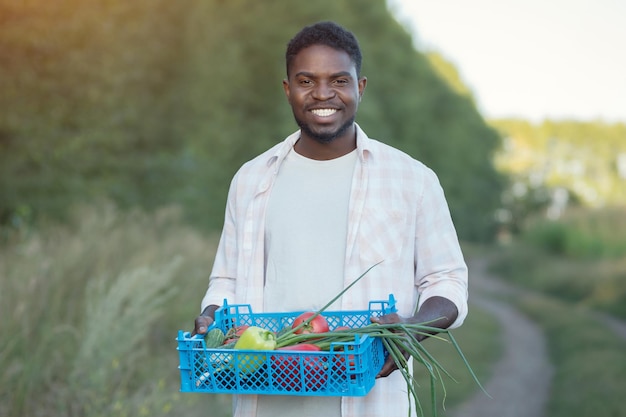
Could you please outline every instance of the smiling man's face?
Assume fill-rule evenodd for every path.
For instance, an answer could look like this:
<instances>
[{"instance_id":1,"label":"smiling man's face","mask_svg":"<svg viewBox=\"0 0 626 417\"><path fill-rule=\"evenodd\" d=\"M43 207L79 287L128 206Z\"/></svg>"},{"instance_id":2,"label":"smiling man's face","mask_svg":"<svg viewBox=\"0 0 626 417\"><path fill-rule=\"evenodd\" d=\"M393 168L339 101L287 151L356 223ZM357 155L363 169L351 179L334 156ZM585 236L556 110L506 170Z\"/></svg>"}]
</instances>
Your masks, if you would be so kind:
<instances>
[{"instance_id":1,"label":"smiling man's face","mask_svg":"<svg viewBox=\"0 0 626 417\"><path fill-rule=\"evenodd\" d=\"M346 52L323 45L313 45L300 51L295 57L290 65L288 79L283 82L285 92L292 109L294 117L301 130L301 138L306 140L311 139L323 144L343 139L354 139L354 122L359 102L366 85L366 78L358 78L354 62Z\"/></svg>"}]
</instances>

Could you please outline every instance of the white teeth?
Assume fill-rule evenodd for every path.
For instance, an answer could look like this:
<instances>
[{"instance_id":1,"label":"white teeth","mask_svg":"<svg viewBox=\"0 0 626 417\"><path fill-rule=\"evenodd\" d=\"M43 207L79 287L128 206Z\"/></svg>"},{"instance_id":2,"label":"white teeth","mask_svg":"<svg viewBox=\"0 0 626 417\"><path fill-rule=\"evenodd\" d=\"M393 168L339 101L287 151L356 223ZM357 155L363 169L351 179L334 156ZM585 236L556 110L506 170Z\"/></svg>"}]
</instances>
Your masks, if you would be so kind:
<instances>
[{"instance_id":1,"label":"white teeth","mask_svg":"<svg viewBox=\"0 0 626 417\"><path fill-rule=\"evenodd\" d=\"M336 113L337 110L335 109L315 109L310 111L317 116L323 117L327 117L335 113Z\"/></svg>"}]
</instances>

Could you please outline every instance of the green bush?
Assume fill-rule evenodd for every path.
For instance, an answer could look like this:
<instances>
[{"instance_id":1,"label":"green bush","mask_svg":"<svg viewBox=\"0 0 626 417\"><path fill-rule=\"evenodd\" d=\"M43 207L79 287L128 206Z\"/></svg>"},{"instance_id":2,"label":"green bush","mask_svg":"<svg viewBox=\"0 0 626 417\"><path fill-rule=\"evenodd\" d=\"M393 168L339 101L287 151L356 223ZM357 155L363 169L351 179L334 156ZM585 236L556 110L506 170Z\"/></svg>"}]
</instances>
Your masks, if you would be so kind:
<instances>
[{"instance_id":1,"label":"green bush","mask_svg":"<svg viewBox=\"0 0 626 417\"><path fill-rule=\"evenodd\" d=\"M584 304L626 318L626 308L624 304L626 297L626 281L624 273L626 269L626 211L622 208L608 208L601 210L589 210L577 209L569 212L559 220L553 221L542 219L534 221L524 232L519 240L507 248L501 249L492 266L497 273L521 285L535 289L563 300Z\"/></svg>"},{"instance_id":2,"label":"green bush","mask_svg":"<svg viewBox=\"0 0 626 417\"><path fill-rule=\"evenodd\" d=\"M568 212L563 218L552 221L541 219L534 221L523 233L523 240L544 249L551 254L577 258L585 258L590 259L607 257L611 259L626 256L626 209L620 208L607 208L602 210L589 210L579 209Z\"/></svg>"}]
</instances>

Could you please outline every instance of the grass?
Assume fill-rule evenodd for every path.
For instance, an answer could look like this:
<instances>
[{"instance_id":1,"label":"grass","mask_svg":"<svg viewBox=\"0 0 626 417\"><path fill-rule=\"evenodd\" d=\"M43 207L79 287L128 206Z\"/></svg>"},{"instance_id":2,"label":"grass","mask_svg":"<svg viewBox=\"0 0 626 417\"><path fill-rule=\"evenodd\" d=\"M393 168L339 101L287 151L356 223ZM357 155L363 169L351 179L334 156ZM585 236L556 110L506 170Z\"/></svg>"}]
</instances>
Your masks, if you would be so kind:
<instances>
[{"instance_id":1,"label":"grass","mask_svg":"<svg viewBox=\"0 0 626 417\"><path fill-rule=\"evenodd\" d=\"M577 209L569 211L558 221L534 220L515 246L506 251L507 255L495 265L499 273L520 284L571 302L603 311L626 320L626 208L613 208L599 210L587 210Z\"/></svg>"},{"instance_id":2,"label":"grass","mask_svg":"<svg viewBox=\"0 0 626 417\"><path fill-rule=\"evenodd\" d=\"M569 209L559 220L550 220L543 218L536 218L530 221L523 234L523 240L545 250L551 254L584 259L623 258L626 254L626 207L610 207L608 208L594 210L579 208Z\"/></svg>"},{"instance_id":3,"label":"grass","mask_svg":"<svg viewBox=\"0 0 626 417\"><path fill-rule=\"evenodd\" d=\"M541 296L523 298L519 304L522 309L542 326L548 336L548 344L555 371L552 394L549 401L547 415L554 417L575 417L624 416L624 411L622 398L626 390L626 362L623 357L626 350L626 342L600 323L586 309L573 307L572 305Z\"/></svg>"},{"instance_id":4,"label":"grass","mask_svg":"<svg viewBox=\"0 0 626 417\"><path fill-rule=\"evenodd\" d=\"M75 211L69 226L43 225L3 246L0 252L0 336L3 342L0 366L0 415L9 417L65 415L98 416L161 416L194 415L186 410L195 410L201 399L203 404L195 415L206 415L205 407L225 403L214 399L179 395L175 335L179 328L189 329L199 308L199 296L206 288L215 239L208 239L183 226L177 209L164 209L150 215L136 211L123 213L104 202L96 208L80 208Z\"/></svg>"},{"instance_id":5,"label":"grass","mask_svg":"<svg viewBox=\"0 0 626 417\"><path fill-rule=\"evenodd\" d=\"M543 328L548 341L549 353L555 372L546 416L559 417L624 416L622 396L626 389L626 362L624 358L626 342L603 322L595 312L601 311L626 320L626 220L624 209L609 209L602 211L573 211L557 222L538 221L532 224L519 239L509 246L491 249L488 254L492 261L492 272L518 286L532 291L530 295L510 300Z\"/></svg>"},{"instance_id":6,"label":"grass","mask_svg":"<svg viewBox=\"0 0 626 417\"><path fill-rule=\"evenodd\" d=\"M482 310L470 307L470 312L464 324L459 328L451 331L480 382L484 384L488 380L494 364L503 351L499 341L499 331L498 324L492 316ZM480 389L472 378L461 359L452 345L433 340L427 340L422 343L448 371L454 377L454 381L443 375L445 391L440 387L437 394L438 414L445 415L444 411L452 408L468 398ZM416 365L415 380L419 386L421 403L424 410L424 415L432 415L432 409L430 399L430 383L427 375ZM489 398L485 394L485 399Z\"/></svg>"}]
</instances>

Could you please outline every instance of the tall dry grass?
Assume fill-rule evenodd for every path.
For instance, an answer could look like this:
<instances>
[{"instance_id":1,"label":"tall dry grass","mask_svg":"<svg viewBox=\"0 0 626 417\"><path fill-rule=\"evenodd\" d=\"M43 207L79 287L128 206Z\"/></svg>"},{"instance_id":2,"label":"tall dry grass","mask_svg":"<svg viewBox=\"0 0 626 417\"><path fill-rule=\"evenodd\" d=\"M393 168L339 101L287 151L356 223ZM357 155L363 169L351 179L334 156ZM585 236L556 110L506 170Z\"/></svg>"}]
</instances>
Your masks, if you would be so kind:
<instances>
[{"instance_id":1,"label":"tall dry grass","mask_svg":"<svg viewBox=\"0 0 626 417\"><path fill-rule=\"evenodd\" d=\"M174 338L178 328L190 327L199 307L200 297L206 287L216 240L205 237L184 226L176 209L164 209L149 215L140 211L122 212L106 202L94 207L82 207L73 211L70 225L44 225L2 247L0 253L0 415L9 417L28 416L134 416L207 415L206 408L223 406L224 400L181 396L178 391L177 357ZM220 415L216 408L213 414Z\"/></svg>"}]
</instances>

